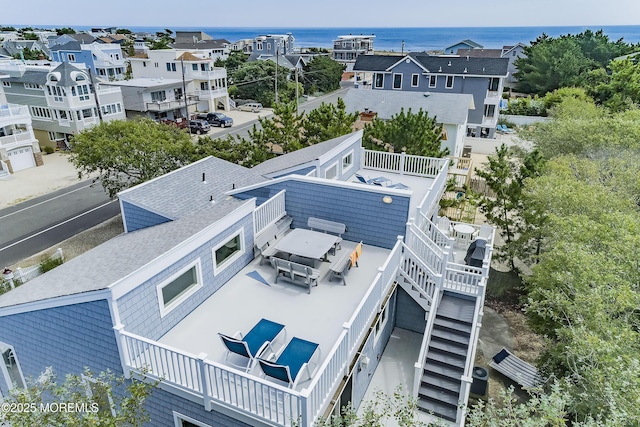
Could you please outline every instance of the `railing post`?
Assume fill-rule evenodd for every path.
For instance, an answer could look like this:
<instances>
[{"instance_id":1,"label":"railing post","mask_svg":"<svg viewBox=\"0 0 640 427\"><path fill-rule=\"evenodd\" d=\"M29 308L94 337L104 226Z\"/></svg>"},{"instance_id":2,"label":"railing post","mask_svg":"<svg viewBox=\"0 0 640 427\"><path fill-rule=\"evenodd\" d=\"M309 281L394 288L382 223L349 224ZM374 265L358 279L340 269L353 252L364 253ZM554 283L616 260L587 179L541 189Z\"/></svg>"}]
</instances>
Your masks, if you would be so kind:
<instances>
[{"instance_id":1,"label":"railing post","mask_svg":"<svg viewBox=\"0 0 640 427\"><path fill-rule=\"evenodd\" d=\"M299 400L300 422L300 426L305 427L309 426L309 418L307 401L308 397L308 393L301 393Z\"/></svg>"},{"instance_id":2,"label":"railing post","mask_svg":"<svg viewBox=\"0 0 640 427\"><path fill-rule=\"evenodd\" d=\"M129 358L128 349L126 343L126 337L121 333L124 329L124 325L120 324L116 324L113 328L115 332L117 345L124 376L127 379L131 378L131 370L129 364L130 356Z\"/></svg>"},{"instance_id":3,"label":"railing post","mask_svg":"<svg viewBox=\"0 0 640 427\"><path fill-rule=\"evenodd\" d=\"M14 281L16 279L18 280L20 284L22 284L24 283L23 276L23 271L21 267L17 267L16 269L16 273L17 277L14 277Z\"/></svg>"},{"instance_id":4,"label":"railing post","mask_svg":"<svg viewBox=\"0 0 640 427\"><path fill-rule=\"evenodd\" d=\"M207 353L200 353L198 356L198 362L200 370L202 390L203 397L204 407L207 412L212 410L211 400L209 390L209 383L207 379L207 372L206 365L205 361L207 357Z\"/></svg>"},{"instance_id":5,"label":"railing post","mask_svg":"<svg viewBox=\"0 0 640 427\"><path fill-rule=\"evenodd\" d=\"M405 170L406 152L402 151L400 155L400 172L399 170L400 175L403 175Z\"/></svg>"},{"instance_id":6,"label":"railing post","mask_svg":"<svg viewBox=\"0 0 640 427\"><path fill-rule=\"evenodd\" d=\"M59 257L62 262L64 262L64 257L63 253L62 248L58 248L56 251L56 253Z\"/></svg>"}]
</instances>

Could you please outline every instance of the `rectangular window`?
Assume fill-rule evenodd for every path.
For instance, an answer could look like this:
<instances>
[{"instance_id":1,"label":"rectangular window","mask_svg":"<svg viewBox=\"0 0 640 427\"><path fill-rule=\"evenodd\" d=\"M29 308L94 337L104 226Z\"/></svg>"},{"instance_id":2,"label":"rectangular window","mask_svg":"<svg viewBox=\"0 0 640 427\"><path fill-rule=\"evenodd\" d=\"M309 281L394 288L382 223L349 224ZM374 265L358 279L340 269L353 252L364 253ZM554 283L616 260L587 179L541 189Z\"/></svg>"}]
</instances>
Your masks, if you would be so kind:
<instances>
[{"instance_id":1,"label":"rectangular window","mask_svg":"<svg viewBox=\"0 0 640 427\"><path fill-rule=\"evenodd\" d=\"M500 81L499 78L490 78L489 83L489 90L492 91L498 91Z\"/></svg>"},{"instance_id":2,"label":"rectangular window","mask_svg":"<svg viewBox=\"0 0 640 427\"><path fill-rule=\"evenodd\" d=\"M353 158L354 152L352 151L346 155L342 158L342 169L343 173L347 170L351 168L353 165Z\"/></svg>"},{"instance_id":3,"label":"rectangular window","mask_svg":"<svg viewBox=\"0 0 640 427\"><path fill-rule=\"evenodd\" d=\"M388 303L382 310L379 315L378 320L375 325L374 338L374 344L377 342L380 337L388 318L387 312L388 308Z\"/></svg>"},{"instance_id":4,"label":"rectangular window","mask_svg":"<svg viewBox=\"0 0 640 427\"><path fill-rule=\"evenodd\" d=\"M192 64L192 71L198 71L198 65L196 64Z\"/></svg>"},{"instance_id":5,"label":"rectangular window","mask_svg":"<svg viewBox=\"0 0 640 427\"><path fill-rule=\"evenodd\" d=\"M201 63L200 66L201 71L208 71L208 69L207 64L203 63Z\"/></svg>"},{"instance_id":6,"label":"rectangular window","mask_svg":"<svg viewBox=\"0 0 640 427\"><path fill-rule=\"evenodd\" d=\"M10 345L0 342L0 351L2 355L2 361L4 365L2 372L9 390L17 387L20 388L25 388L26 386L25 380L14 348Z\"/></svg>"},{"instance_id":7,"label":"rectangular window","mask_svg":"<svg viewBox=\"0 0 640 427\"><path fill-rule=\"evenodd\" d=\"M399 73L394 73L393 76L393 89L402 89L402 79L403 75Z\"/></svg>"},{"instance_id":8,"label":"rectangular window","mask_svg":"<svg viewBox=\"0 0 640 427\"><path fill-rule=\"evenodd\" d=\"M182 88L175 88L174 91L174 98L177 100L181 100L183 96L183 92Z\"/></svg>"},{"instance_id":9,"label":"rectangular window","mask_svg":"<svg viewBox=\"0 0 640 427\"><path fill-rule=\"evenodd\" d=\"M157 62L154 63L155 68L159 68L159 63Z\"/></svg>"},{"instance_id":10,"label":"rectangular window","mask_svg":"<svg viewBox=\"0 0 640 427\"><path fill-rule=\"evenodd\" d=\"M243 230L239 230L235 235L228 240L220 244L213 248L214 268L214 275L219 273L240 257L245 252L244 247L244 234Z\"/></svg>"},{"instance_id":11,"label":"rectangular window","mask_svg":"<svg viewBox=\"0 0 640 427\"><path fill-rule=\"evenodd\" d=\"M200 89L204 91L207 90L209 90L209 83L207 82L200 82Z\"/></svg>"},{"instance_id":12,"label":"rectangular window","mask_svg":"<svg viewBox=\"0 0 640 427\"><path fill-rule=\"evenodd\" d=\"M98 412L103 413L109 413L115 417L116 415L116 411L111 393L107 385L97 379L81 375L81 377L85 384L86 394L91 400L97 404Z\"/></svg>"},{"instance_id":13,"label":"rectangular window","mask_svg":"<svg viewBox=\"0 0 640 427\"><path fill-rule=\"evenodd\" d=\"M263 46L262 42L257 42L256 46L256 50L259 50L257 51L263 50Z\"/></svg>"},{"instance_id":14,"label":"rectangular window","mask_svg":"<svg viewBox=\"0 0 640 427\"><path fill-rule=\"evenodd\" d=\"M68 120L67 111L63 110L59 110L58 112L60 119L67 120Z\"/></svg>"},{"instance_id":15,"label":"rectangular window","mask_svg":"<svg viewBox=\"0 0 640 427\"><path fill-rule=\"evenodd\" d=\"M11 87L11 82L6 81L2 81L2 85L5 87Z\"/></svg>"},{"instance_id":16,"label":"rectangular window","mask_svg":"<svg viewBox=\"0 0 640 427\"><path fill-rule=\"evenodd\" d=\"M75 55L73 54L68 54L68 61L71 62L75 62L76 60Z\"/></svg>"},{"instance_id":17,"label":"rectangular window","mask_svg":"<svg viewBox=\"0 0 640 427\"><path fill-rule=\"evenodd\" d=\"M496 106L491 104L487 105L485 105L484 114L487 117L494 117L495 113L495 110Z\"/></svg>"},{"instance_id":18,"label":"rectangular window","mask_svg":"<svg viewBox=\"0 0 640 427\"><path fill-rule=\"evenodd\" d=\"M437 76L435 75L431 75L429 78L429 88L435 88L437 84Z\"/></svg>"},{"instance_id":19,"label":"rectangular window","mask_svg":"<svg viewBox=\"0 0 640 427\"><path fill-rule=\"evenodd\" d=\"M337 179L338 177L338 166L337 162L328 167L325 171L325 178L328 179Z\"/></svg>"},{"instance_id":20,"label":"rectangular window","mask_svg":"<svg viewBox=\"0 0 640 427\"><path fill-rule=\"evenodd\" d=\"M83 108L82 113L83 118L88 118L92 117L92 113L91 109L84 109Z\"/></svg>"},{"instance_id":21,"label":"rectangular window","mask_svg":"<svg viewBox=\"0 0 640 427\"><path fill-rule=\"evenodd\" d=\"M26 83L24 83L24 85L25 89L36 90L41 90L42 88L42 86L38 84Z\"/></svg>"},{"instance_id":22,"label":"rectangular window","mask_svg":"<svg viewBox=\"0 0 640 427\"><path fill-rule=\"evenodd\" d=\"M212 427L211 425L203 423L192 418L179 413L173 411L174 425L176 427Z\"/></svg>"},{"instance_id":23,"label":"rectangular window","mask_svg":"<svg viewBox=\"0 0 640 427\"><path fill-rule=\"evenodd\" d=\"M145 61L142 62L143 66L144 67L148 66L147 65Z\"/></svg>"},{"instance_id":24,"label":"rectangular window","mask_svg":"<svg viewBox=\"0 0 640 427\"><path fill-rule=\"evenodd\" d=\"M384 84L384 74L380 73L376 73L375 76L375 88L383 88Z\"/></svg>"},{"instance_id":25,"label":"rectangular window","mask_svg":"<svg viewBox=\"0 0 640 427\"><path fill-rule=\"evenodd\" d=\"M152 102L158 102L165 101L166 99L166 92L164 91L153 91L155 92L151 92L151 96Z\"/></svg>"},{"instance_id":26,"label":"rectangular window","mask_svg":"<svg viewBox=\"0 0 640 427\"><path fill-rule=\"evenodd\" d=\"M176 64L174 63L166 63L167 71L170 71L175 72L176 70Z\"/></svg>"},{"instance_id":27,"label":"rectangular window","mask_svg":"<svg viewBox=\"0 0 640 427\"><path fill-rule=\"evenodd\" d=\"M157 290L161 317L163 317L203 286L200 280L201 274L200 259L184 268L164 282L157 286Z\"/></svg>"},{"instance_id":28,"label":"rectangular window","mask_svg":"<svg viewBox=\"0 0 640 427\"><path fill-rule=\"evenodd\" d=\"M75 86L72 86L71 89L72 96L76 96L76 90Z\"/></svg>"},{"instance_id":29,"label":"rectangular window","mask_svg":"<svg viewBox=\"0 0 640 427\"><path fill-rule=\"evenodd\" d=\"M447 76L446 81L446 88L449 89L453 88L454 82L454 76Z\"/></svg>"},{"instance_id":30,"label":"rectangular window","mask_svg":"<svg viewBox=\"0 0 640 427\"><path fill-rule=\"evenodd\" d=\"M419 85L419 74L412 74L411 86L414 87L418 87Z\"/></svg>"}]
</instances>

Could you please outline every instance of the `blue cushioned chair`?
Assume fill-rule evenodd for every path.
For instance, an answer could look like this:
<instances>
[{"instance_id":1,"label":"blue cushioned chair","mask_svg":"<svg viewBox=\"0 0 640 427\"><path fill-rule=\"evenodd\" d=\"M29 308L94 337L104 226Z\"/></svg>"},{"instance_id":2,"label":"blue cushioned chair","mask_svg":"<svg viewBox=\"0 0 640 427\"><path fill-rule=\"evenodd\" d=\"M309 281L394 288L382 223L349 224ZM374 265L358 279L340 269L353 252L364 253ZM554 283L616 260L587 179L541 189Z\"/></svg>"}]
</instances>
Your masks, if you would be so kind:
<instances>
[{"instance_id":1,"label":"blue cushioned chair","mask_svg":"<svg viewBox=\"0 0 640 427\"><path fill-rule=\"evenodd\" d=\"M260 358L257 359L264 374L271 377L288 384L289 388L295 388L302 372L306 370L309 380L317 368L320 355L318 344L294 337L287 345L277 359L273 362ZM309 369L309 363L314 354L318 357L313 371Z\"/></svg>"},{"instance_id":2,"label":"blue cushioned chair","mask_svg":"<svg viewBox=\"0 0 640 427\"><path fill-rule=\"evenodd\" d=\"M225 362L229 364L243 369L248 373L252 368L256 358L260 356L269 348L273 354L274 351L272 345L273 341L282 333L286 334L284 325L266 319L262 319L243 337L242 333L238 332L233 336L228 336L220 333L218 334L221 338L227 350L225 357ZM237 364L228 360L231 354L239 355L248 360L246 366Z\"/></svg>"}]
</instances>

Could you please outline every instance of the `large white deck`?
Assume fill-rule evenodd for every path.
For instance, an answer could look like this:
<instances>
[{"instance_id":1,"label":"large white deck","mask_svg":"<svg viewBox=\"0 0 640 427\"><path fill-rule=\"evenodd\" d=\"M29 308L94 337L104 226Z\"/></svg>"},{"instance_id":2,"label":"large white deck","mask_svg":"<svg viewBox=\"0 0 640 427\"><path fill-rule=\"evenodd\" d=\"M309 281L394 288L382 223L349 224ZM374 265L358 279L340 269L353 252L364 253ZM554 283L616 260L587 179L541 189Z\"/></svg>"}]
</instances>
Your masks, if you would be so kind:
<instances>
[{"instance_id":1,"label":"large white deck","mask_svg":"<svg viewBox=\"0 0 640 427\"><path fill-rule=\"evenodd\" d=\"M294 336L320 344L321 364L328 355L344 329L342 325L352 317L388 256L391 250L365 245L357 267L353 267L346 276L347 285L343 286L339 280L328 280L330 263L320 262L321 279L308 295L306 287L298 286L282 279L275 283L275 271L268 262L259 266L259 257L253 261L161 338L159 343L196 355L205 353L208 360L224 363L225 349L217 332L231 335L238 331L246 334L262 317L285 325L288 340ZM355 242L343 241L341 250L334 256L329 255L329 262L345 252L351 252L356 246ZM258 273L268 284L256 279ZM303 388L308 384L302 381L299 388Z\"/></svg>"}]
</instances>

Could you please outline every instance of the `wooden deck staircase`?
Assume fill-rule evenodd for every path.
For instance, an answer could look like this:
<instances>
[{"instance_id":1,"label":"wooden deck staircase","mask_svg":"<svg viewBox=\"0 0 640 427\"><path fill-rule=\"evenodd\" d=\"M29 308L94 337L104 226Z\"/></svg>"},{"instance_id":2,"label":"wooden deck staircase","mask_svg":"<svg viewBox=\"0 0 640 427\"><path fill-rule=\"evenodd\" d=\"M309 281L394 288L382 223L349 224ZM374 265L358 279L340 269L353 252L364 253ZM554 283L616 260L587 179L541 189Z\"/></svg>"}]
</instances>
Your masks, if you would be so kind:
<instances>
[{"instance_id":1,"label":"wooden deck staircase","mask_svg":"<svg viewBox=\"0 0 640 427\"><path fill-rule=\"evenodd\" d=\"M445 291L438 305L428 348L423 366L422 377L418 393L418 409L443 419L455 422L459 405L461 386L461 378L464 372L473 322L475 303L475 299L468 298Z\"/></svg>"}]
</instances>

